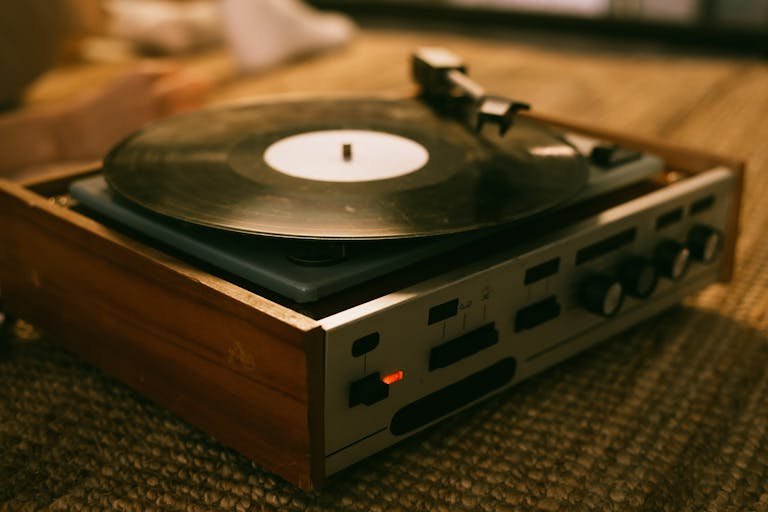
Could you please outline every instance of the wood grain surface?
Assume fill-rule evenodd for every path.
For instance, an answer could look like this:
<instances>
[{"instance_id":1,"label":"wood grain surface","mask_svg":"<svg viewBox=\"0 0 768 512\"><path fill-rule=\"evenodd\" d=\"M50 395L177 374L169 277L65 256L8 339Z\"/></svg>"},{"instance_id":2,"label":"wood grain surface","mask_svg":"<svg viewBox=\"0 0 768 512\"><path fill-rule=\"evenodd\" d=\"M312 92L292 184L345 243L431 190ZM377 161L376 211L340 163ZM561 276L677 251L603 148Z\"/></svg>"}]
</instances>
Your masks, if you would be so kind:
<instances>
[{"instance_id":1,"label":"wood grain surface","mask_svg":"<svg viewBox=\"0 0 768 512\"><path fill-rule=\"evenodd\" d=\"M316 360L323 344L319 326L309 319L174 258L110 230L17 185L0 180L0 226L0 279L8 313L60 334L62 345L178 414L285 477L306 487L310 486L310 449L322 452L322 447L310 447L309 390L320 386L321 376L316 367L311 375L305 350L310 350Z\"/></svg>"}]
</instances>

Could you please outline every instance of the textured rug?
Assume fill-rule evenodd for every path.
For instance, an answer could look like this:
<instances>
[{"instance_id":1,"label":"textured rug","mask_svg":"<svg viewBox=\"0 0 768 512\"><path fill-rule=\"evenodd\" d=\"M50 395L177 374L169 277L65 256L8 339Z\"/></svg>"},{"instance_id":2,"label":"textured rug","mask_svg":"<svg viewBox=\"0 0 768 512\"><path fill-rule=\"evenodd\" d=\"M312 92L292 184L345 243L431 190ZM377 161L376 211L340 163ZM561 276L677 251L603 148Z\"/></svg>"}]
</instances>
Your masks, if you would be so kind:
<instances>
[{"instance_id":1,"label":"textured rug","mask_svg":"<svg viewBox=\"0 0 768 512\"><path fill-rule=\"evenodd\" d=\"M768 500L768 335L726 316L687 305L644 324L335 477L323 493L306 493L255 467L249 461L57 347L22 323L7 340L0 368L0 510L342 510L547 510L767 510Z\"/></svg>"}]
</instances>

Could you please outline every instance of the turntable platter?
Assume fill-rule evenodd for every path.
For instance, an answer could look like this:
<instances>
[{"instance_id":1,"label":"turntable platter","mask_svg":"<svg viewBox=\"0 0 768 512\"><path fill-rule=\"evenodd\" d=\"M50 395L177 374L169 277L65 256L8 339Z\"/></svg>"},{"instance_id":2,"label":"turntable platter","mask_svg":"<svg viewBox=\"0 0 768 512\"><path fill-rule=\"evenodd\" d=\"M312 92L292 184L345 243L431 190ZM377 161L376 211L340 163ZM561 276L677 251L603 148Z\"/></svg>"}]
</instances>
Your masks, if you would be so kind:
<instances>
[{"instance_id":1,"label":"turntable platter","mask_svg":"<svg viewBox=\"0 0 768 512\"><path fill-rule=\"evenodd\" d=\"M204 111L170 118L151 125L122 142L105 158L104 171L110 186L122 196L154 212L196 224L235 231L280 237L343 240L402 238L448 234L511 223L554 206L574 196L587 181L588 167L576 151L551 128L520 118L504 137L492 133L474 134L459 122L440 117L418 100L346 99L265 103Z\"/></svg>"}]
</instances>

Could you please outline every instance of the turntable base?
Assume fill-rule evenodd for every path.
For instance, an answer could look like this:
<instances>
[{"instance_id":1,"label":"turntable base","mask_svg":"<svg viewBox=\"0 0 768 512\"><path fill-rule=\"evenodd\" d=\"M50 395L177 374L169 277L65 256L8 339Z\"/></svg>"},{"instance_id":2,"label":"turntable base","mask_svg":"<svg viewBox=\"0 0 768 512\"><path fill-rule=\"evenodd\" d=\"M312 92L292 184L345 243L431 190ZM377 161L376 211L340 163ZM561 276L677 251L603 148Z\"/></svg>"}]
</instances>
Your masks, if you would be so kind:
<instances>
[{"instance_id":1,"label":"turntable base","mask_svg":"<svg viewBox=\"0 0 768 512\"><path fill-rule=\"evenodd\" d=\"M334 468L326 464L328 433L323 427L330 420L323 405L326 391L324 336L337 320L318 321L290 304L276 302L159 249L68 207L67 187L71 181L88 173L76 173L53 179L21 185L4 182L0 185L0 208L5 214L0 221L1 252L0 273L7 312L58 333L68 348L249 457L262 466L303 487L321 487ZM726 244L714 270L721 280L729 279L732 269L742 167L738 163L699 153L583 127L568 128L661 155L670 169L695 176L720 166L731 173L735 187L724 227Z\"/></svg>"}]
</instances>

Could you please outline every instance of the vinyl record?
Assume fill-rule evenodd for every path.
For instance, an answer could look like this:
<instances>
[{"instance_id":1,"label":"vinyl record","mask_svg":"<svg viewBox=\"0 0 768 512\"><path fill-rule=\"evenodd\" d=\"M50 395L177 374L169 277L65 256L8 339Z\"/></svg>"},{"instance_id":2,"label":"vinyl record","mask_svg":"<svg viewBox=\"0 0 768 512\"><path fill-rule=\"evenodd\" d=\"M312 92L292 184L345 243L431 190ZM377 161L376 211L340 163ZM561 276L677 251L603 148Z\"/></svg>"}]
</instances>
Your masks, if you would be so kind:
<instances>
[{"instance_id":1,"label":"vinyl record","mask_svg":"<svg viewBox=\"0 0 768 512\"><path fill-rule=\"evenodd\" d=\"M461 123L439 116L417 100L343 99L267 103L198 112L166 119L151 125L120 143L105 159L104 170L108 183L123 197L154 212L197 224L240 232L282 237L345 240L402 238L456 233L513 222L557 205L575 195L586 182L589 169L576 151L550 128L521 118L502 138L489 126L480 137Z\"/></svg>"}]
</instances>

